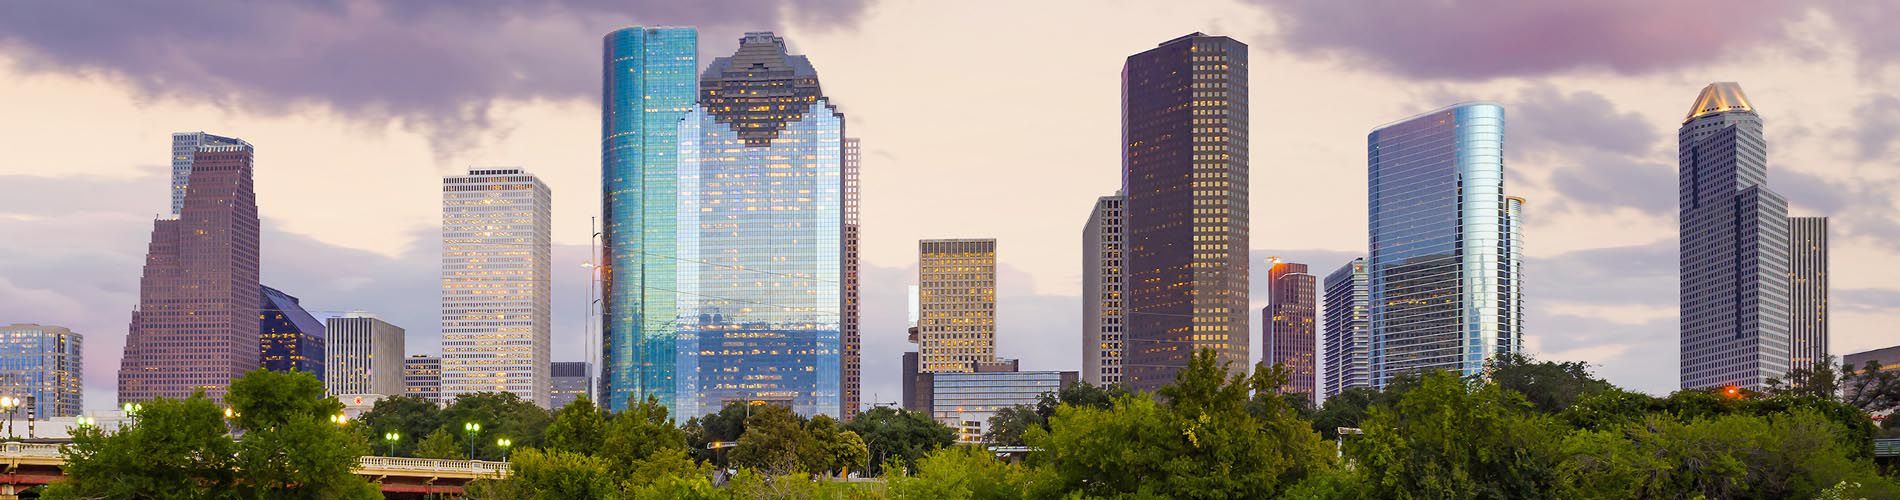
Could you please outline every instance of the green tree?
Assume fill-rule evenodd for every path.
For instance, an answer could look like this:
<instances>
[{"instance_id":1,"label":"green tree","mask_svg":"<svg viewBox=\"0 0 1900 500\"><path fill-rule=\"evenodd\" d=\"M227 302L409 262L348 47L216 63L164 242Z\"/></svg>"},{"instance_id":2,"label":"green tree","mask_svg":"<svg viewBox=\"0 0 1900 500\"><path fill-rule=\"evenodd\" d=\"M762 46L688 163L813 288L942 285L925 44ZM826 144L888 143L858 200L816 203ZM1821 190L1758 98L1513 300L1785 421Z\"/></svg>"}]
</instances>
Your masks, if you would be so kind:
<instances>
[{"instance_id":1,"label":"green tree","mask_svg":"<svg viewBox=\"0 0 1900 500\"><path fill-rule=\"evenodd\" d=\"M459 395L442 413L440 429L452 432L460 439L467 439L463 425L471 422L481 424L481 429L475 436L476 458L483 460L500 460L505 452L496 442L498 438L508 437L516 448L541 447L543 433L552 418L547 411L513 393L503 392L479 392ZM467 442L463 441L465 455Z\"/></svg>"},{"instance_id":2,"label":"green tree","mask_svg":"<svg viewBox=\"0 0 1900 500\"><path fill-rule=\"evenodd\" d=\"M806 461L806 470L811 473L825 475L847 475L850 471L863 469L870 453L863 439L854 432L847 430L833 418L822 414L813 417L805 426L805 430L812 437L810 455Z\"/></svg>"},{"instance_id":3,"label":"green tree","mask_svg":"<svg viewBox=\"0 0 1900 500\"><path fill-rule=\"evenodd\" d=\"M624 498L620 486L604 460L586 454L555 450L543 451L530 448L514 453L510 462L510 477L506 480L489 480L470 485L469 497L477 499L493 499L600 500Z\"/></svg>"},{"instance_id":4,"label":"green tree","mask_svg":"<svg viewBox=\"0 0 1900 500\"><path fill-rule=\"evenodd\" d=\"M846 425L846 429L859 435L865 442L871 456L866 469L871 476L882 475L884 466L892 462L896 462L906 468L915 468L917 461L931 451L950 446L957 440L955 431L922 413L886 407L876 407L869 411L862 412Z\"/></svg>"},{"instance_id":5,"label":"green tree","mask_svg":"<svg viewBox=\"0 0 1900 500\"><path fill-rule=\"evenodd\" d=\"M1520 394L1480 380L1467 380L1445 371L1434 371L1424 374L1418 386L1405 392L1394 406L1375 406L1362 426L1365 435L1346 440L1345 452L1365 473L1374 498L1545 498L1555 484L1559 454L1558 445L1567 430L1551 416L1537 413Z\"/></svg>"},{"instance_id":6,"label":"green tree","mask_svg":"<svg viewBox=\"0 0 1900 500\"><path fill-rule=\"evenodd\" d=\"M406 457L414 456L418 441L442 426L440 407L435 402L412 396L395 396L378 399L370 410L359 415L351 426L360 435L372 445L372 452L378 454L388 454L388 444L384 438L384 433L395 432L400 436L396 442L394 456Z\"/></svg>"},{"instance_id":7,"label":"green tree","mask_svg":"<svg viewBox=\"0 0 1900 500\"><path fill-rule=\"evenodd\" d=\"M589 399L583 396L556 411L544 434L544 449L551 451L560 451L587 454L599 448L603 441L607 425L607 413L594 405Z\"/></svg>"},{"instance_id":8,"label":"green tree","mask_svg":"<svg viewBox=\"0 0 1900 500\"><path fill-rule=\"evenodd\" d=\"M347 430L331 418L341 414L343 404L325 395L322 383L309 373L272 371L259 368L232 382L225 398L231 405L235 427L243 432L233 464L241 474L235 488L240 497L251 498L380 498L380 492L366 480L353 472L359 458L367 453L367 447L361 437Z\"/></svg>"},{"instance_id":9,"label":"green tree","mask_svg":"<svg viewBox=\"0 0 1900 500\"><path fill-rule=\"evenodd\" d=\"M1338 428L1357 428L1368 414L1372 406L1380 401L1383 392L1367 387L1354 387L1343 390L1331 397L1327 398L1313 416L1313 425L1316 431L1320 432L1324 439L1336 439Z\"/></svg>"},{"instance_id":10,"label":"green tree","mask_svg":"<svg viewBox=\"0 0 1900 500\"><path fill-rule=\"evenodd\" d=\"M1001 446L1021 446L1025 444L1024 436L1032 428L1044 428L1046 420L1036 407L1025 405L1015 405L997 410L988 421L988 428L984 431L983 439L986 444Z\"/></svg>"},{"instance_id":11,"label":"green tree","mask_svg":"<svg viewBox=\"0 0 1900 500\"><path fill-rule=\"evenodd\" d=\"M777 405L754 405L751 414L746 421L746 432L739 439L731 454L731 463L756 470L765 476L774 477L806 471L806 457L816 455L811 451L814 447L811 436L803 427L798 417L788 407Z\"/></svg>"},{"instance_id":12,"label":"green tree","mask_svg":"<svg viewBox=\"0 0 1900 500\"><path fill-rule=\"evenodd\" d=\"M467 459L467 446L458 443L456 435L450 432L445 426L430 433L418 442L415 451L415 455L420 458L443 459Z\"/></svg>"},{"instance_id":13,"label":"green tree","mask_svg":"<svg viewBox=\"0 0 1900 500\"><path fill-rule=\"evenodd\" d=\"M1611 384L1592 375L1587 364L1580 362L1559 362L1539 361L1529 356L1506 352L1494 358L1488 364L1487 377L1504 389L1518 392L1539 411L1547 413L1560 412L1584 397L1613 389Z\"/></svg>"},{"instance_id":14,"label":"green tree","mask_svg":"<svg viewBox=\"0 0 1900 500\"><path fill-rule=\"evenodd\" d=\"M637 467L643 461L662 451L684 449L686 445L685 434L673 424L666 407L652 396L613 416L608 422L601 439L596 446L596 454L605 458L616 471L625 472Z\"/></svg>"},{"instance_id":15,"label":"green tree","mask_svg":"<svg viewBox=\"0 0 1900 500\"><path fill-rule=\"evenodd\" d=\"M918 462L918 472L913 476L893 475L887 481L890 498L901 500L934 500L939 499L962 500L995 500L1029 498L1057 498L1062 492L1049 489L1052 485L1038 470L997 460L978 447L960 446L940 449L929 454Z\"/></svg>"},{"instance_id":16,"label":"green tree","mask_svg":"<svg viewBox=\"0 0 1900 500\"><path fill-rule=\"evenodd\" d=\"M144 402L135 420L108 434L95 426L75 428L72 444L63 449L65 479L50 485L45 494L45 498L216 498L230 491L238 480L234 467L237 444L229 437L221 409L200 392L185 400L158 398Z\"/></svg>"},{"instance_id":17,"label":"green tree","mask_svg":"<svg viewBox=\"0 0 1900 500\"><path fill-rule=\"evenodd\" d=\"M751 408L746 404L741 402L728 402L717 412L688 420L683 429L686 436L689 449L696 460L709 461L722 468L728 465L726 448L710 449L712 442L735 442L745 433L745 421Z\"/></svg>"},{"instance_id":18,"label":"green tree","mask_svg":"<svg viewBox=\"0 0 1900 500\"><path fill-rule=\"evenodd\" d=\"M1853 493L1873 498L1900 498L1900 486L1878 474L1868 460L1856 458L1835 436L1842 432L1830 418L1808 409L1796 409L1790 412L1755 415L1741 413L1684 421L1653 414L1640 423L1618 429L1577 432L1564 440L1560 488L1554 496L1568 498L1812 498L1843 482L1854 482Z\"/></svg>"}]
</instances>

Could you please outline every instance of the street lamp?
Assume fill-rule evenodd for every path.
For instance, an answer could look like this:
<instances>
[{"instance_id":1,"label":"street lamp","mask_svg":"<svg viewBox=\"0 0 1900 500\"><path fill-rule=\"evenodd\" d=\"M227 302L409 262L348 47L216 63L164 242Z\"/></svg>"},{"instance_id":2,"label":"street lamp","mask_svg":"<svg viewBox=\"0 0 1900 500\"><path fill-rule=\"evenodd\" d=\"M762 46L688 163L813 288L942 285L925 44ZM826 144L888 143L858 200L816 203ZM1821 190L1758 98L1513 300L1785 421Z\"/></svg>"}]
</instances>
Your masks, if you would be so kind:
<instances>
[{"instance_id":1,"label":"street lamp","mask_svg":"<svg viewBox=\"0 0 1900 500\"><path fill-rule=\"evenodd\" d=\"M383 437L389 446L389 456L393 457L396 456L396 447L400 439L400 434L394 431L390 431L385 433Z\"/></svg>"},{"instance_id":2,"label":"street lamp","mask_svg":"<svg viewBox=\"0 0 1900 500\"><path fill-rule=\"evenodd\" d=\"M480 432L481 424L474 422L467 422L464 426L464 430L468 434L469 452L469 460L473 461L475 453L475 436Z\"/></svg>"},{"instance_id":3,"label":"street lamp","mask_svg":"<svg viewBox=\"0 0 1900 500\"><path fill-rule=\"evenodd\" d=\"M0 396L0 409L4 410L8 413L7 432L7 440L14 440L13 425L13 420L17 413L17 409L22 401L11 396Z\"/></svg>"},{"instance_id":4,"label":"street lamp","mask_svg":"<svg viewBox=\"0 0 1900 500\"><path fill-rule=\"evenodd\" d=\"M507 462L509 449L512 445L512 440L505 437L497 438L496 445L502 449L503 453L504 462Z\"/></svg>"},{"instance_id":5,"label":"street lamp","mask_svg":"<svg viewBox=\"0 0 1900 500\"><path fill-rule=\"evenodd\" d=\"M143 406L139 403L126 402L121 406L124 412L131 420L133 424L137 424L137 416Z\"/></svg>"}]
</instances>

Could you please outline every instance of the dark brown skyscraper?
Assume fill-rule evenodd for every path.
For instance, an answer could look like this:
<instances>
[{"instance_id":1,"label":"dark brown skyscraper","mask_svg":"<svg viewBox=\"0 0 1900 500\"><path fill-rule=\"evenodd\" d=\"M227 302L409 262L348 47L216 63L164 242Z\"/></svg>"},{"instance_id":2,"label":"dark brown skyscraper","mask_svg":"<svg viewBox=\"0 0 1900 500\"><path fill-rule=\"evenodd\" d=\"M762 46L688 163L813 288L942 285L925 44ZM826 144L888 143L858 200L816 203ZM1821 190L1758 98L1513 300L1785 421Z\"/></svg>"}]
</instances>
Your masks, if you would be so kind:
<instances>
[{"instance_id":1,"label":"dark brown skyscraper","mask_svg":"<svg viewBox=\"0 0 1900 500\"><path fill-rule=\"evenodd\" d=\"M1212 349L1239 370L1248 363L1248 97L1247 46L1231 38L1192 33L1128 58L1123 70L1123 173L1127 284L1124 382L1133 390L1152 390L1171 382L1196 349Z\"/></svg>"},{"instance_id":2,"label":"dark brown skyscraper","mask_svg":"<svg viewBox=\"0 0 1900 500\"><path fill-rule=\"evenodd\" d=\"M231 380L260 366L259 303L259 219L253 187L253 147L240 141L234 145L201 145L193 151L192 167L178 219L156 221L141 282L139 307L134 312L119 375L118 399L122 402L137 402L157 397L184 398L201 388L215 400L221 400Z\"/></svg>"},{"instance_id":3,"label":"dark brown skyscraper","mask_svg":"<svg viewBox=\"0 0 1900 500\"><path fill-rule=\"evenodd\" d=\"M1283 392L1316 395L1317 380L1315 367L1316 349L1316 280L1305 264L1281 262L1274 258L1269 269L1269 304L1263 311L1263 338L1264 362L1270 365L1281 364L1290 370L1290 379Z\"/></svg>"}]
</instances>

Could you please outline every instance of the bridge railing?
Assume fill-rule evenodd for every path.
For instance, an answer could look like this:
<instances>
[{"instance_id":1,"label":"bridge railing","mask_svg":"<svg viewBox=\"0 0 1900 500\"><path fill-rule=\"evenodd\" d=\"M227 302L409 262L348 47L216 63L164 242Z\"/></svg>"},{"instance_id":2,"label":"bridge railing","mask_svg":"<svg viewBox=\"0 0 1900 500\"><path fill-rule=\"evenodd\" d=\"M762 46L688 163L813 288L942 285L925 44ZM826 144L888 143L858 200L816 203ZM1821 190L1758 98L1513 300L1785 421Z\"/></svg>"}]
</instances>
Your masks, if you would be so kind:
<instances>
[{"instance_id":1,"label":"bridge railing","mask_svg":"<svg viewBox=\"0 0 1900 500\"><path fill-rule=\"evenodd\" d=\"M55 459L63 458L60 452L63 445L57 444L10 442L0 443L0 457L11 458L32 458Z\"/></svg>"},{"instance_id":2,"label":"bridge railing","mask_svg":"<svg viewBox=\"0 0 1900 500\"><path fill-rule=\"evenodd\" d=\"M399 471L405 473L464 474L479 477L503 477L507 476L509 465L503 462L394 457L372 456L359 457L359 470Z\"/></svg>"}]
</instances>

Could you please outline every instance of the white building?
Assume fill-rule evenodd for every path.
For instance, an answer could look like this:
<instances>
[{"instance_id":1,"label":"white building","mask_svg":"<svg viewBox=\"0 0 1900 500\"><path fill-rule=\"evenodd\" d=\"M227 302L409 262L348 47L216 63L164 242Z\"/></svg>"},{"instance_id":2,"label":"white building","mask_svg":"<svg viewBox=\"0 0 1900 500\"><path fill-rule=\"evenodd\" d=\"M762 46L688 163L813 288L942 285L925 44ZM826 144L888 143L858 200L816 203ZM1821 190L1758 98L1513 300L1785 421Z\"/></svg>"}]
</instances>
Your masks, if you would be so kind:
<instances>
[{"instance_id":1,"label":"white building","mask_svg":"<svg viewBox=\"0 0 1900 500\"><path fill-rule=\"evenodd\" d=\"M361 311L325 320L325 386L328 393L335 396L371 394L382 395L401 395L404 390L404 367L405 330Z\"/></svg>"},{"instance_id":2,"label":"white building","mask_svg":"<svg viewBox=\"0 0 1900 500\"><path fill-rule=\"evenodd\" d=\"M479 392L512 392L545 408L549 405L550 318L551 300L551 192L537 177L518 168L471 168L468 174L443 178L442 324L441 399L448 401L461 394Z\"/></svg>"}]
</instances>

